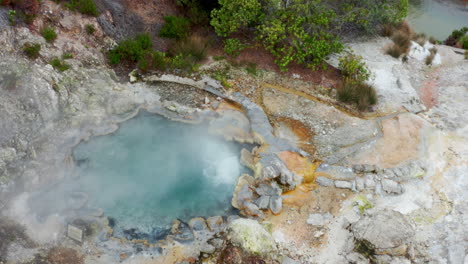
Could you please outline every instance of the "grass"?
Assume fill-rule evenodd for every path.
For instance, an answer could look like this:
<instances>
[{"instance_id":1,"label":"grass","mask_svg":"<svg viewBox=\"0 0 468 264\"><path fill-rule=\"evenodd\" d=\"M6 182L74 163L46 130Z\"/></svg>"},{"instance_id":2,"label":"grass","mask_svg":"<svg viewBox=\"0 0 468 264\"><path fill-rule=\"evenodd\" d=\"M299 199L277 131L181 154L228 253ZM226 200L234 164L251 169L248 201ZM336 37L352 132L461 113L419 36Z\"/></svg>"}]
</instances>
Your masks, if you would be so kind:
<instances>
[{"instance_id":1,"label":"grass","mask_svg":"<svg viewBox=\"0 0 468 264\"><path fill-rule=\"evenodd\" d=\"M434 47L429 50L430 52L430 54L426 57L425 61L426 65L431 65L435 56L437 53L437 49Z\"/></svg>"},{"instance_id":2,"label":"grass","mask_svg":"<svg viewBox=\"0 0 468 264\"><path fill-rule=\"evenodd\" d=\"M361 111L365 111L371 106L377 104L377 96L374 86L361 82L347 81L342 86L338 87L337 92L337 99L344 103L350 103L356 105L357 109Z\"/></svg>"},{"instance_id":3,"label":"grass","mask_svg":"<svg viewBox=\"0 0 468 264\"><path fill-rule=\"evenodd\" d=\"M394 44L393 45L387 48L385 53L391 56L398 59L401 55L405 53L400 47Z\"/></svg>"},{"instance_id":4,"label":"grass","mask_svg":"<svg viewBox=\"0 0 468 264\"><path fill-rule=\"evenodd\" d=\"M74 57L72 53L63 53L62 56L63 61L64 60L68 59L72 59Z\"/></svg>"},{"instance_id":5,"label":"grass","mask_svg":"<svg viewBox=\"0 0 468 264\"><path fill-rule=\"evenodd\" d=\"M177 41L173 44L169 50L169 54L175 56L181 54L187 58L192 58L195 62L199 62L207 58L207 51L209 47L209 43L205 38L198 36L192 36L186 39Z\"/></svg>"},{"instance_id":6,"label":"grass","mask_svg":"<svg viewBox=\"0 0 468 264\"><path fill-rule=\"evenodd\" d=\"M70 67L70 65L69 65L58 58L54 57L49 63L51 65L56 69L62 72L63 72L69 69Z\"/></svg>"},{"instance_id":7,"label":"grass","mask_svg":"<svg viewBox=\"0 0 468 264\"><path fill-rule=\"evenodd\" d=\"M71 0L65 4L65 6L72 10L74 10L86 15L98 17L99 13L95 4L94 0Z\"/></svg>"},{"instance_id":8,"label":"grass","mask_svg":"<svg viewBox=\"0 0 468 264\"><path fill-rule=\"evenodd\" d=\"M28 58L33 59L33 60L38 58L40 54L41 46L41 45L37 43L33 43L28 42L23 45L23 51L26 55Z\"/></svg>"},{"instance_id":9,"label":"grass","mask_svg":"<svg viewBox=\"0 0 468 264\"><path fill-rule=\"evenodd\" d=\"M50 43L54 42L57 37L57 33L55 31L52 27L48 26L49 27L42 28L40 32L42 36L43 36L46 41L46 42Z\"/></svg>"},{"instance_id":10,"label":"grass","mask_svg":"<svg viewBox=\"0 0 468 264\"><path fill-rule=\"evenodd\" d=\"M85 26L85 30L88 35L93 35L95 33L96 29L94 25L92 24L86 24Z\"/></svg>"},{"instance_id":11,"label":"grass","mask_svg":"<svg viewBox=\"0 0 468 264\"><path fill-rule=\"evenodd\" d=\"M407 34L403 31L397 31L392 37L392 39L395 45L397 46L405 53L409 50L411 43L411 36Z\"/></svg>"}]
</instances>

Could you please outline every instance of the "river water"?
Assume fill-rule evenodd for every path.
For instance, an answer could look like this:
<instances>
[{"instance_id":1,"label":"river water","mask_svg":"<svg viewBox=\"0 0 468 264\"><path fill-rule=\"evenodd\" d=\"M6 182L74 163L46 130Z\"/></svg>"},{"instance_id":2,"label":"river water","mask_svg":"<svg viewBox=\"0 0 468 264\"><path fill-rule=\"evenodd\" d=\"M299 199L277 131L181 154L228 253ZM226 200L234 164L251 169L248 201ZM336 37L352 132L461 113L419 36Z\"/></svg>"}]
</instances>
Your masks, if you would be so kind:
<instances>
[{"instance_id":1,"label":"river water","mask_svg":"<svg viewBox=\"0 0 468 264\"><path fill-rule=\"evenodd\" d=\"M452 31L468 25L468 0L410 0L409 14L407 19L417 32L422 32L439 40L445 40L450 35Z\"/></svg>"}]
</instances>

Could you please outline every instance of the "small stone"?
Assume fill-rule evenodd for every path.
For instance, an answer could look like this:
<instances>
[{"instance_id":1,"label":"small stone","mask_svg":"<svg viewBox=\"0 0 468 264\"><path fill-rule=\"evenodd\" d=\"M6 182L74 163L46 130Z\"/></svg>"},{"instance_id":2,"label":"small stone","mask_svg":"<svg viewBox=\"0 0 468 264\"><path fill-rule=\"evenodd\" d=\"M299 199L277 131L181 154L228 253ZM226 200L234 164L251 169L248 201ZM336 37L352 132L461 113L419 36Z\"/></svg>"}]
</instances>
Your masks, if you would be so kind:
<instances>
[{"instance_id":1,"label":"small stone","mask_svg":"<svg viewBox=\"0 0 468 264\"><path fill-rule=\"evenodd\" d=\"M223 227L224 222L222 217L220 216L212 216L214 217L209 217L206 221L207 224L209 229L214 232L216 232L220 231Z\"/></svg>"},{"instance_id":2,"label":"small stone","mask_svg":"<svg viewBox=\"0 0 468 264\"><path fill-rule=\"evenodd\" d=\"M363 178L359 177L357 177L355 183L356 181L356 189L359 191L361 191L365 189L365 182Z\"/></svg>"},{"instance_id":3,"label":"small stone","mask_svg":"<svg viewBox=\"0 0 468 264\"><path fill-rule=\"evenodd\" d=\"M322 186L327 187L333 186L333 180L330 179L325 177L317 177L316 180L317 183Z\"/></svg>"},{"instance_id":4,"label":"small stone","mask_svg":"<svg viewBox=\"0 0 468 264\"><path fill-rule=\"evenodd\" d=\"M244 215L251 216L256 216L262 218L263 218L264 215L263 215L262 211L260 211L259 207L253 203L248 201L244 203L244 207L242 211L240 212Z\"/></svg>"},{"instance_id":5,"label":"small stone","mask_svg":"<svg viewBox=\"0 0 468 264\"><path fill-rule=\"evenodd\" d=\"M318 238L324 235L324 232L320 231L318 231L314 233L314 237L317 238Z\"/></svg>"},{"instance_id":6,"label":"small stone","mask_svg":"<svg viewBox=\"0 0 468 264\"><path fill-rule=\"evenodd\" d=\"M262 196L260 197L253 202L259 207L259 208L263 210L264 209L268 209L268 208L270 201L270 196Z\"/></svg>"},{"instance_id":7,"label":"small stone","mask_svg":"<svg viewBox=\"0 0 468 264\"><path fill-rule=\"evenodd\" d=\"M402 186L398 183L392 180L388 179L383 179L381 182L382 186L382 189L386 192L390 194L399 194L403 193L403 190Z\"/></svg>"},{"instance_id":8,"label":"small stone","mask_svg":"<svg viewBox=\"0 0 468 264\"><path fill-rule=\"evenodd\" d=\"M206 220L200 217L198 217L190 220L188 224L189 224L190 228L194 231L203 231L208 229L207 225L205 221Z\"/></svg>"},{"instance_id":9,"label":"small stone","mask_svg":"<svg viewBox=\"0 0 468 264\"><path fill-rule=\"evenodd\" d=\"M273 214L279 214L281 212L282 208L282 197L280 196L272 196L270 199L270 208Z\"/></svg>"},{"instance_id":10,"label":"small stone","mask_svg":"<svg viewBox=\"0 0 468 264\"><path fill-rule=\"evenodd\" d=\"M206 105L210 103L210 101L208 97L205 97L204 100L204 104L206 104Z\"/></svg>"},{"instance_id":11,"label":"small stone","mask_svg":"<svg viewBox=\"0 0 468 264\"><path fill-rule=\"evenodd\" d=\"M372 175L367 175L364 181L365 181L365 188L368 189L374 190L376 186L376 183Z\"/></svg>"},{"instance_id":12,"label":"small stone","mask_svg":"<svg viewBox=\"0 0 468 264\"><path fill-rule=\"evenodd\" d=\"M352 183L351 183L347 181L335 181L335 187L345 189L352 189Z\"/></svg>"},{"instance_id":13,"label":"small stone","mask_svg":"<svg viewBox=\"0 0 468 264\"><path fill-rule=\"evenodd\" d=\"M326 221L330 216L329 214L325 215L325 216L321 214L310 214L308 219L307 220L307 224L315 226L321 226L325 225Z\"/></svg>"},{"instance_id":14,"label":"small stone","mask_svg":"<svg viewBox=\"0 0 468 264\"><path fill-rule=\"evenodd\" d=\"M200 252L210 254L214 253L216 249L213 245L207 243L203 243L205 244L200 248Z\"/></svg>"}]
</instances>

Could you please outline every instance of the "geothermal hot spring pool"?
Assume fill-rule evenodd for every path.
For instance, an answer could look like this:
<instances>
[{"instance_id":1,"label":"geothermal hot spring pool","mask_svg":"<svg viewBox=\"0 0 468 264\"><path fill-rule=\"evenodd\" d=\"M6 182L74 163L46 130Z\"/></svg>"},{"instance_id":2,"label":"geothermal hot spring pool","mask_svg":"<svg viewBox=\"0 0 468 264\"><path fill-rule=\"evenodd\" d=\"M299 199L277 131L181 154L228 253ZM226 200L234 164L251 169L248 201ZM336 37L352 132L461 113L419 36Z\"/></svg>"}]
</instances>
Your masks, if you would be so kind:
<instances>
[{"instance_id":1,"label":"geothermal hot spring pool","mask_svg":"<svg viewBox=\"0 0 468 264\"><path fill-rule=\"evenodd\" d=\"M123 123L115 133L108 135L91 138L89 141L80 143L74 150L73 154L79 171L79 176L75 186L82 191L88 193L90 206L100 208L114 223L114 237L128 237L128 230L143 234L152 241L170 228L171 221L177 218L186 221L193 217L202 216L228 215L233 213L230 200L238 177L242 171L239 161L241 146L209 134L205 125L192 125L170 121L160 116L141 112L137 117Z\"/></svg>"}]
</instances>

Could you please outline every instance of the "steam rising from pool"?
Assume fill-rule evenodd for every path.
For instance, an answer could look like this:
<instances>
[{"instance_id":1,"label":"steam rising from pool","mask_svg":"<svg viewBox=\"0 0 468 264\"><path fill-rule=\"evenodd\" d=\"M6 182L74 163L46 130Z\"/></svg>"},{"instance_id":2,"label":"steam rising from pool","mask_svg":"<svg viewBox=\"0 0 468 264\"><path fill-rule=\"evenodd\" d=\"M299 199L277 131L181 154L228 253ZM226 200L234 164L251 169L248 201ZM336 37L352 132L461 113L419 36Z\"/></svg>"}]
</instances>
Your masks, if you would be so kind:
<instances>
[{"instance_id":1,"label":"steam rising from pool","mask_svg":"<svg viewBox=\"0 0 468 264\"><path fill-rule=\"evenodd\" d=\"M126 122L113 134L94 138L77 146L74 151L74 157L78 165L80 177L78 183L79 188L90 195L89 205L103 209L106 215L116 220L114 231L115 236L122 236L125 230L135 228L141 233L154 234L166 230L175 218L186 220L198 216L226 215L231 213L230 201L234 187L241 170L239 162L240 146L208 134L205 126L195 126L167 120L159 116L143 113Z\"/></svg>"}]
</instances>

